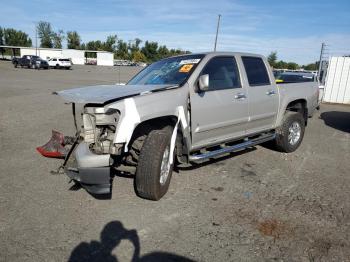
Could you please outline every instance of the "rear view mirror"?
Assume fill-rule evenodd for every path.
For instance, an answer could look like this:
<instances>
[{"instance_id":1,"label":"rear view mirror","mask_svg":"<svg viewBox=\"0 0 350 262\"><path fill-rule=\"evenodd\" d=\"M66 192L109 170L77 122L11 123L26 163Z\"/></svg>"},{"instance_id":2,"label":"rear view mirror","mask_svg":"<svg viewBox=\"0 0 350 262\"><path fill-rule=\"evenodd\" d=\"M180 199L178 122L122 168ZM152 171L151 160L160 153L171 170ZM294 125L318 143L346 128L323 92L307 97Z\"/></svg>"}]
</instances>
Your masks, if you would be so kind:
<instances>
[{"instance_id":1,"label":"rear view mirror","mask_svg":"<svg viewBox=\"0 0 350 262\"><path fill-rule=\"evenodd\" d=\"M208 90L209 88L209 74L204 74L206 75L202 75L199 77L198 86L198 91L201 92L201 91L203 92Z\"/></svg>"}]
</instances>

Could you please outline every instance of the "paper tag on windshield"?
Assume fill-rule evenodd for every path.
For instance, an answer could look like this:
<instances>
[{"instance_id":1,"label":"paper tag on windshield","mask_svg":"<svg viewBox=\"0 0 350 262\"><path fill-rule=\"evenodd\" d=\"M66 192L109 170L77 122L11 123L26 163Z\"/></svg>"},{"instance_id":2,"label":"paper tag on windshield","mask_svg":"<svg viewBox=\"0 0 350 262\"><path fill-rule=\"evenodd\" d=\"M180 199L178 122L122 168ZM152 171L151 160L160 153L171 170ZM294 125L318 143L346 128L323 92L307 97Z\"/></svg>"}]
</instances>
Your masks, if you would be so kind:
<instances>
[{"instance_id":1,"label":"paper tag on windshield","mask_svg":"<svg viewBox=\"0 0 350 262\"><path fill-rule=\"evenodd\" d=\"M194 64L186 64L182 66L179 70L180 71L178 72L187 73L192 69L193 65Z\"/></svg>"},{"instance_id":2,"label":"paper tag on windshield","mask_svg":"<svg viewBox=\"0 0 350 262\"><path fill-rule=\"evenodd\" d=\"M200 59L188 59L184 60L181 60L179 64L179 65L190 64L195 64L199 63Z\"/></svg>"}]
</instances>

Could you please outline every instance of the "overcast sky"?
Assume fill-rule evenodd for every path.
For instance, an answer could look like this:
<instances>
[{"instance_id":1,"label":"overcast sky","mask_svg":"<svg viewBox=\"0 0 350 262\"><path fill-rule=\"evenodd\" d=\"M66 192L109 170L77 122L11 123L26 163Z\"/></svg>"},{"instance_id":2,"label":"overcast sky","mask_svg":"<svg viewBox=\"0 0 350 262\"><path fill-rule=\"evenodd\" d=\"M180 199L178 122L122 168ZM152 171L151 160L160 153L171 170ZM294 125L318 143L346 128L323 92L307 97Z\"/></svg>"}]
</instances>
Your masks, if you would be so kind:
<instances>
[{"instance_id":1,"label":"overcast sky","mask_svg":"<svg viewBox=\"0 0 350 262\"><path fill-rule=\"evenodd\" d=\"M43 20L50 22L55 30L61 29L65 31L76 30L81 35L83 42L94 40L105 40L107 35L114 34L126 41L137 37L146 40L156 41L171 48L179 48L194 52L209 51L213 49L217 19L217 15L221 14L222 18L218 41L218 51L243 51L259 53L267 55L272 51L278 51L278 58L303 64L318 60L321 43L324 42L329 45L329 53L334 54L350 53L350 0L296 0L292 1L274 0L270 1L254 0L204 0L200 1L182 0L118 0L96 1L50 0L24 0L14 1L4 1L1 5L0 26L22 30L29 34L34 44L35 34L35 21Z\"/></svg>"}]
</instances>

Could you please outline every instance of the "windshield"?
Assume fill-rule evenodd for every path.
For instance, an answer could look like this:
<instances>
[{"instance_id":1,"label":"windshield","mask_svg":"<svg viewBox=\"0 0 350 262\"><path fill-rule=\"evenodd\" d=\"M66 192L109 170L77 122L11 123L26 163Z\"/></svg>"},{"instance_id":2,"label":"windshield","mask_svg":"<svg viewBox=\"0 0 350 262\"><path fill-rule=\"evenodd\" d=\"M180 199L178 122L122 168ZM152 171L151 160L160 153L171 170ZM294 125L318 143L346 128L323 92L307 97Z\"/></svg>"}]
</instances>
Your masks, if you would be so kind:
<instances>
[{"instance_id":1,"label":"windshield","mask_svg":"<svg viewBox=\"0 0 350 262\"><path fill-rule=\"evenodd\" d=\"M191 74L197 65L205 55L186 55L182 56L168 58L161 60L150 65L143 70L132 79L128 83L128 85L162 85L166 84L179 85L183 84L188 78Z\"/></svg>"}]
</instances>

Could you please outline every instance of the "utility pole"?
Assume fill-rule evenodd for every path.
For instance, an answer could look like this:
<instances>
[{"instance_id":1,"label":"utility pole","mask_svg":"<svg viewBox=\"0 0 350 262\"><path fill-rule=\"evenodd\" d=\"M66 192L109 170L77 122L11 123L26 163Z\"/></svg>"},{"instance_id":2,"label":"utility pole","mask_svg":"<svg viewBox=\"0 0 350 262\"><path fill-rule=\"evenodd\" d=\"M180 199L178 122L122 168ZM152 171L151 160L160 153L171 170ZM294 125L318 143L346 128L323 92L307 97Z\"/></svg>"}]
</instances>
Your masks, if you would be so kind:
<instances>
[{"instance_id":1,"label":"utility pole","mask_svg":"<svg viewBox=\"0 0 350 262\"><path fill-rule=\"evenodd\" d=\"M217 42L218 34L220 23L221 16L219 13L218 18L217 26L216 35L214 48L214 52L216 52Z\"/></svg>"},{"instance_id":2,"label":"utility pole","mask_svg":"<svg viewBox=\"0 0 350 262\"><path fill-rule=\"evenodd\" d=\"M37 52L38 48L37 43L37 24L35 27L35 32L36 42L35 46L36 44L36 55L37 57Z\"/></svg>"},{"instance_id":3,"label":"utility pole","mask_svg":"<svg viewBox=\"0 0 350 262\"><path fill-rule=\"evenodd\" d=\"M321 48L319 61L318 76L319 82L322 82L322 79L320 79L321 75L322 63L324 51L325 45L326 47L325 43L322 43Z\"/></svg>"}]
</instances>

